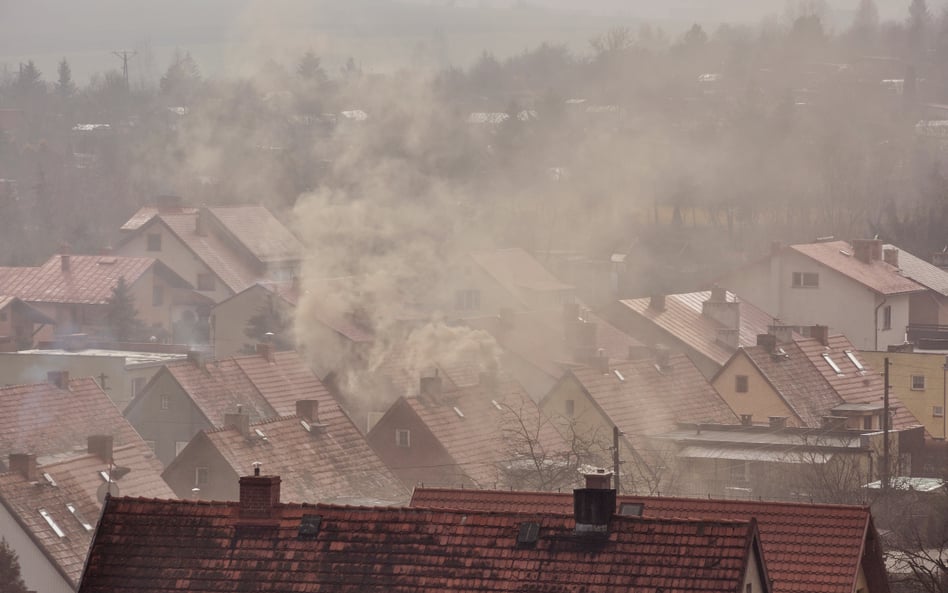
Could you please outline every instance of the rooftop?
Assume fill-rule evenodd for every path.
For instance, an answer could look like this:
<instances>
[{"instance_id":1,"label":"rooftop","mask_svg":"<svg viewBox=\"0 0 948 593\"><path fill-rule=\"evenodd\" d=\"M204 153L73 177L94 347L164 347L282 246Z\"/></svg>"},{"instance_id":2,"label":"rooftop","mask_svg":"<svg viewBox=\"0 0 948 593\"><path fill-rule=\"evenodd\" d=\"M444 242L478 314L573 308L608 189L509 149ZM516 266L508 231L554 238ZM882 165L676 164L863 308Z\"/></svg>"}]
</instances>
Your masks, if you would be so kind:
<instances>
[{"instance_id":1,"label":"rooftop","mask_svg":"<svg viewBox=\"0 0 948 593\"><path fill-rule=\"evenodd\" d=\"M125 350L117 350L93 348L78 350L52 349L41 349L23 350L7 354L14 355L38 355L55 357L60 356L67 356L78 357L82 356L97 357L124 358L126 368L154 365L158 365L186 358L186 354L157 352L145 352Z\"/></svg>"},{"instance_id":2,"label":"rooftop","mask_svg":"<svg viewBox=\"0 0 948 593\"><path fill-rule=\"evenodd\" d=\"M904 250L900 250L898 254L898 266L904 276L944 296L948 296L948 272ZM898 249L895 245L885 244L882 249Z\"/></svg>"},{"instance_id":3,"label":"rooftop","mask_svg":"<svg viewBox=\"0 0 948 593\"><path fill-rule=\"evenodd\" d=\"M574 287L560 281L529 253L520 247L485 251L470 252L470 256L475 263L491 276L509 293L526 306L532 305L534 300L533 295L538 292L551 292L572 291Z\"/></svg>"},{"instance_id":4,"label":"rooftop","mask_svg":"<svg viewBox=\"0 0 948 593\"><path fill-rule=\"evenodd\" d=\"M853 247L847 241L827 241L807 244L791 245L789 249L812 259L827 267L840 273L880 294L891 295L925 291L924 286L900 273L899 269L879 259L875 259L867 263L855 257Z\"/></svg>"}]
</instances>

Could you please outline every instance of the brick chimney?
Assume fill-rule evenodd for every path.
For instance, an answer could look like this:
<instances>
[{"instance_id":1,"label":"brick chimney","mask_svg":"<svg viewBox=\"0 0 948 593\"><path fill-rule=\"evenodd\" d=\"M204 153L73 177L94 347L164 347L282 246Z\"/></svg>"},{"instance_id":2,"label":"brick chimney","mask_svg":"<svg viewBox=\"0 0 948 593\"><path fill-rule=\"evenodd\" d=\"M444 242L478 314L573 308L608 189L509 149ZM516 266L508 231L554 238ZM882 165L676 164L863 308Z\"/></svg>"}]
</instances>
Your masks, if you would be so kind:
<instances>
[{"instance_id":1,"label":"brick chimney","mask_svg":"<svg viewBox=\"0 0 948 593\"><path fill-rule=\"evenodd\" d=\"M260 355L268 361L268 362L273 363L275 362L275 345L271 342L262 342L256 344L256 353Z\"/></svg>"},{"instance_id":2,"label":"brick chimney","mask_svg":"<svg viewBox=\"0 0 948 593\"><path fill-rule=\"evenodd\" d=\"M814 325L809 328L810 337L819 341L824 347L829 345L829 330L828 326L822 325Z\"/></svg>"},{"instance_id":3,"label":"brick chimney","mask_svg":"<svg viewBox=\"0 0 948 593\"><path fill-rule=\"evenodd\" d=\"M63 243L60 247L60 256L61 270L64 272L69 272L71 264L70 258L71 252L71 246L67 243Z\"/></svg>"},{"instance_id":4,"label":"brick chimney","mask_svg":"<svg viewBox=\"0 0 948 593\"><path fill-rule=\"evenodd\" d=\"M853 239L852 244L853 252L855 257L864 263L869 263L882 259L882 251L883 241L876 239Z\"/></svg>"},{"instance_id":5,"label":"brick chimney","mask_svg":"<svg viewBox=\"0 0 948 593\"><path fill-rule=\"evenodd\" d=\"M113 437L110 435L91 435L87 437L87 453L95 455L105 462L111 462L113 459Z\"/></svg>"},{"instance_id":6,"label":"brick chimney","mask_svg":"<svg viewBox=\"0 0 948 593\"><path fill-rule=\"evenodd\" d=\"M788 343L793 341L793 328L778 321L774 321L776 322L768 327L768 333L773 334L777 339L778 343Z\"/></svg>"},{"instance_id":7,"label":"brick chimney","mask_svg":"<svg viewBox=\"0 0 948 593\"><path fill-rule=\"evenodd\" d=\"M429 397L436 400L440 399L443 392L443 381L436 369L434 377L420 377L420 395Z\"/></svg>"},{"instance_id":8,"label":"brick chimney","mask_svg":"<svg viewBox=\"0 0 948 593\"><path fill-rule=\"evenodd\" d=\"M224 428L236 428L242 436L247 437L250 433L250 418L249 414L241 412L235 413L225 413L224 418Z\"/></svg>"},{"instance_id":9,"label":"brick chimney","mask_svg":"<svg viewBox=\"0 0 948 593\"><path fill-rule=\"evenodd\" d=\"M945 251L933 253L931 259L932 264L940 268L944 269L948 269L948 246Z\"/></svg>"},{"instance_id":10,"label":"brick chimney","mask_svg":"<svg viewBox=\"0 0 948 593\"><path fill-rule=\"evenodd\" d=\"M239 477L239 518L258 519L268 519L276 517L276 508L280 502L280 486L281 480L279 476L261 476L259 472L259 465L254 470L254 475Z\"/></svg>"},{"instance_id":11,"label":"brick chimney","mask_svg":"<svg viewBox=\"0 0 948 593\"><path fill-rule=\"evenodd\" d=\"M772 334L757 334L757 345L762 347L769 353L774 353L776 349L777 343L777 337Z\"/></svg>"},{"instance_id":12,"label":"brick chimney","mask_svg":"<svg viewBox=\"0 0 948 593\"><path fill-rule=\"evenodd\" d=\"M59 371L47 371L47 382L50 384L55 386L60 389L68 390L69 380L69 372L64 370Z\"/></svg>"},{"instance_id":13,"label":"brick chimney","mask_svg":"<svg viewBox=\"0 0 948 593\"><path fill-rule=\"evenodd\" d=\"M897 268L899 267L899 250L893 247L889 247L883 249L883 260L888 264L893 266Z\"/></svg>"},{"instance_id":14,"label":"brick chimney","mask_svg":"<svg viewBox=\"0 0 948 593\"><path fill-rule=\"evenodd\" d=\"M319 404L318 400L310 399L305 400L300 400L296 401L296 415L302 419L310 423L319 423Z\"/></svg>"},{"instance_id":15,"label":"brick chimney","mask_svg":"<svg viewBox=\"0 0 948 593\"><path fill-rule=\"evenodd\" d=\"M612 472L601 468L597 468L585 474L586 482L586 488L574 489L574 507L575 529L576 533L607 533L610 522L616 511L616 492L611 486Z\"/></svg>"},{"instance_id":16,"label":"brick chimney","mask_svg":"<svg viewBox=\"0 0 948 593\"><path fill-rule=\"evenodd\" d=\"M655 294L650 297L648 308L654 311L664 311L666 307L666 296L663 294Z\"/></svg>"},{"instance_id":17,"label":"brick chimney","mask_svg":"<svg viewBox=\"0 0 948 593\"><path fill-rule=\"evenodd\" d=\"M208 232L209 220L210 215L209 210L205 207L201 207L198 212L195 218L195 234L198 236L207 236Z\"/></svg>"},{"instance_id":18,"label":"brick chimney","mask_svg":"<svg viewBox=\"0 0 948 593\"><path fill-rule=\"evenodd\" d=\"M36 460L36 456L32 454L18 453L11 453L9 456L9 471L18 473L28 481L34 481L38 479L39 472Z\"/></svg>"},{"instance_id":19,"label":"brick chimney","mask_svg":"<svg viewBox=\"0 0 948 593\"><path fill-rule=\"evenodd\" d=\"M205 369L206 365L207 353L201 350L189 350L187 353L187 360L196 366L201 369Z\"/></svg>"}]
</instances>

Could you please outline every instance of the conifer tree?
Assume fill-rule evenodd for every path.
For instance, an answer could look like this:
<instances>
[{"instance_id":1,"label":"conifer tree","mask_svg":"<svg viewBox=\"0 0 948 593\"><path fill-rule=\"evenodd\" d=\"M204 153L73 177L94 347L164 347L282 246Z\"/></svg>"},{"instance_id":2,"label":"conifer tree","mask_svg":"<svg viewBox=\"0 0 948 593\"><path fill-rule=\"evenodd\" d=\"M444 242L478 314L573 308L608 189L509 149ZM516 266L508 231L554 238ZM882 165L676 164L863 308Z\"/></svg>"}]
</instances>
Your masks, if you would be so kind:
<instances>
[{"instance_id":1,"label":"conifer tree","mask_svg":"<svg viewBox=\"0 0 948 593\"><path fill-rule=\"evenodd\" d=\"M113 337L119 341L129 341L135 331L141 324L134 302L134 298L123 276L119 280L107 301L107 309L106 320Z\"/></svg>"},{"instance_id":2,"label":"conifer tree","mask_svg":"<svg viewBox=\"0 0 948 593\"><path fill-rule=\"evenodd\" d=\"M18 557L16 553L7 543L5 539L0 538L0 593L27 593L28 590L25 583L22 579Z\"/></svg>"}]
</instances>

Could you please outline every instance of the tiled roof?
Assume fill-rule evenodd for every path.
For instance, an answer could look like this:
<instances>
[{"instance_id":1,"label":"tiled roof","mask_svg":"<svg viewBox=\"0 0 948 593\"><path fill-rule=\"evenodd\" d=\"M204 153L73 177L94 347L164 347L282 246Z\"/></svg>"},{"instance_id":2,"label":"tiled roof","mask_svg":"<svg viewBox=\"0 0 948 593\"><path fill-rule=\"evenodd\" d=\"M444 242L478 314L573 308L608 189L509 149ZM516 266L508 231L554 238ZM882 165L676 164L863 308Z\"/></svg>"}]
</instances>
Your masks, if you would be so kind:
<instances>
[{"instance_id":1,"label":"tiled roof","mask_svg":"<svg viewBox=\"0 0 948 593\"><path fill-rule=\"evenodd\" d=\"M396 396L412 397L418 395L421 377L430 375L434 370L445 380L447 389L470 387L479 383L480 372L486 368L477 352L451 352L442 358L413 360L407 350L403 348L391 350L379 366L371 371L385 379L386 387L391 389Z\"/></svg>"},{"instance_id":2,"label":"tiled roof","mask_svg":"<svg viewBox=\"0 0 948 593\"><path fill-rule=\"evenodd\" d=\"M890 295L923 291L925 287L899 273L897 268L880 260L875 260L870 263L866 263L856 258L849 243L844 241L824 242L794 245L789 248L818 262L823 265L840 273L880 294Z\"/></svg>"},{"instance_id":3,"label":"tiled roof","mask_svg":"<svg viewBox=\"0 0 948 593\"><path fill-rule=\"evenodd\" d=\"M529 305L533 302L529 293L572 290L574 287L560 281L523 248L509 248L486 251L477 251L469 253L472 260L498 282L506 290L525 305Z\"/></svg>"},{"instance_id":4,"label":"tiled roof","mask_svg":"<svg viewBox=\"0 0 948 593\"><path fill-rule=\"evenodd\" d=\"M854 589L864 544L870 544L866 553L872 561L881 563L881 551L877 541L867 542L867 537L875 538L868 507L769 502L633 496L619 495L617 504L638 503L643 505L642 516L649 518L691 518L741 520L756 519L774 593L851 593ZM415 488L411 503L413 507L463 509L489 511L517 511L527 513L567 513L572 511L573 499L569 494L538 492L514 492ZM887 587L880 589L877 583L869 588L870 593L888 592Z\"/></svg>"},{"instance_id":5,"label":"tiled roof","mask_svg":"<svg viewBox=\"0 0 948 593\"><path fill-rule=\"evenodd\" d=\"M835 406L841 404L843 400L820 370L815 367L815 363L800 346L801 341L780 344L784 355L774 355L762 346L745 347L743 351L770 383L787 405L793 410L797 417L789 421L790 425L819 428L822 416L831 415L830 410ZM803 339L803 342L811 341L819 345L819 341ZM821 358L820 362L829 368Z\"/></svg>"},{"instance_id":6,"label":"tiled roof","mask_svg":"<svg viewBox=\"0 0 948 593\"><path fill-rule=\"evenodd\" d=\"M900 250L898 254L898 264L903 276L907 277L924 286L944 296L948 296L948 272L904 250ZM885 244L882 249L897 249L895 245Z\"/></svg>"},{"instance_id":7,"label":"tiled roof","mask_svg":"<svg viewBox=\"0 0 948 593\"><path fill-rule=\"evenodd\" d=\"M92 378L81 378L69 380L69 390L64 390L47 383L8 386L0 388L0 457L12 453L32 453L39 457L71 452L77 447L84 451L87 444L87 437L94 434L109 434L114 436L116 445L122 445L140 440L140 436L125 419L120 411Z\"/></svg>"},{"instance_id":8,"label":"tiled roof","mask_svg":"<svg viewBox=\"0 0 948 593\"><path fill-rule=\"evenodd\" d=\"M494 384L478 384L454 390L446 390L436 402L429 398L410 397L405 400L457 464L460 469L477 484L484 486L502 483L509 464L519 459L527 450L525 435L534 436L542 458L554 459L569 452L569 448L551 422L542 421L536 405L516 381L499 380ZM526 429L518 424L521 419Z\"/></svg>"},{"instance_id":9,"label":"tiled roof","mask_svg":"<svg viewBox=\"0 0 948 593\"><path fill-rule=\"evenodd\" d=\"M757 548L757 528L753 522L664 520L618 517L612 521L608 538L575 534L572 516L392 508L370 508L288 504L277 506L278 519L272 528L241 528L236 504L113 498L107 502L79 593L113 593L120 590L166 593L182 591L230 592L238 586L247 590L333 592L382 591L429 593L484 591L532 591L546 593L577 591L592 593L628 592L721 593L741 590L749 551ZM539 525L536 544L517 545L517 538L524 521ZM298 536L303 517L320 517L312 536Z\"/></svg>"},{"instance_id":10,"label":"tiled roof","mask_svg":"<svg viewBox=\"0 0 948 593\"><path fill-rule=\"evenodd\" d=\"M233 292L239 292L252 285L262 274L246 261L230 246L211 231L200 235L196 231L196 214L161 214L158 218Z\"/></svg>"},{"instance_id":11,"label":"tiled roof","mask_svg":"<svg viewBox=\"0 0 948 593\"><path fill-rule=\"evenodd\" d=\"M608 374L594 367L585 366L572 369L571 374L612 421L630 439L674 429L681 422L737 423L738 419L717 392L695 366L688 357L682 354L670 354L668 366L660 370L653 359L612 362Z\"/></svg>"},{"instance_id":12,"label":"tiled roof","mask_svg":"<svg viewBox=\"0 0 948 593\"><path fill-rule=\"evenodd\" d=\"M698 292L675 294L666 297L664 310L659 311L649 307L649 298L632 299L618 301L623 305L662 330L720 365L724 365L735 350L717 341L719 329L725 326L702 314L702 303L710 298L711 291ZM739 344L743 346L754 345L758 334L767 333L769 327L774 321L772 317L754 305L740 298L732 292L726 292L728 302L739 301L740 317Z\"/></svg>"},{"instance_id":13,"label":"tiled roof","mask_svg":"<svg viewBox=\"0 0 948 593\"><path fill-rule=\"evenodd\" d=\"M112 295L112 289L123 276L128 284L132 284L157 263L154 258L128 257L109 255L69 255L69 270L63 271L61 255L54 255L41 266L33 268L14 268L17 272L0 273L0 292L18 297L27 302L102 304Z\"/></svg>"},{"instance_id":14,"label":"tiled roof","mask_svg":"<svg viewBox=\"0 0 948 593\"><path fill-rule=\"evenodd\" d=\"M871 404L882 405L884 397L884 381L878 369L873 370L844 335L833 335L828 338L828 346L823 346L817 339L800 339L795 341L800 350L805 354L846 404ZM893 428L901 429L922 425L908 407L903 405L897 394L890 388L890 407L895 410L892 423ZM826 353L842 371L839 375L832 369L823 357ZM861 372L848 357L847 351L866 369Z\"/></svg>"},{"instance_id":15,"label":"tiled roof","mask_svg":"<svg viewBox=\"0 0 948 593\"><path fill-rule=\"evenodd\" d=\"M297 238L263 206L251 205L216 207L208 209L211 213L232 236L262 263L293 261L299 260L303 253L304 247Z\"/></svg>"},{"instance_id":16,"label":"tiled roof","mask_svg":"<svg viewBox=\"0 0 948 593\"><path fill-rule=\"evenodd\" d=\"M329 405L333 400L326 388L297 352L293 351L274 352L274 361L270 362L266 357L260 355L240 356L233 359L250 381L279 415L296 414L296 401L306 399L315 399L320 401L321 405Z\"/></svg>"},{"instance_id":17,"label":"tiled roof","mask_svg":"<svg viewBox=\"0 0 948 593\"><path fill-rule=\"evenodd\" d=\"M370 447L362 434L334 402L319 401L319 422L327 428L307 431L295 415L268 420L251 425L251 437L245 437L235 427L204 432L207 439L238 475L250 473L254 463L261 463L268 471L281 476L284 496L288 499L329 502L370 501L388 504L402 503L409 494ZM255 433L254 428L265 434L266 441Z\"/></svg>"},{"instance_id":18,"label":"tiled roof","mask_svg":"<svg viewBox=\"0 0 948 593\"><path fill-rule=\"evenodd\" d=\"M24 315L26 319L34 323L56 324L56 320L46 315L37 309L27 304L19 298L12 296L8 296L0 294L0 310L12 307L16 314Z\"/></svg>"}]
</instances>

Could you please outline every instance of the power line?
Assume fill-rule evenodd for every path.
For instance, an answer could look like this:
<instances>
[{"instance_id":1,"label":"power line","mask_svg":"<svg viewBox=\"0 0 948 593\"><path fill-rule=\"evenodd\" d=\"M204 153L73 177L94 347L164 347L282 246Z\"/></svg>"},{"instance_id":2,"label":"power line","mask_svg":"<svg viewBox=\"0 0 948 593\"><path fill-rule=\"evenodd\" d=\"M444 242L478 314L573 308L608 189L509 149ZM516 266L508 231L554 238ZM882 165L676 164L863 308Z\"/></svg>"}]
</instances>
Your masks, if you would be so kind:
<instances>
[{"instance_id":1,"label":"power line","mask_svg":"<svg viewBox=\"0 0 948 593\"><path fill-rule=\"evenodd\" d=\"M128 64L129 58L136 56L138 52L134 50L119 50L111 52L111 53L122 60L123 68L123 77L126 89L127 91L129 88L129 83Z\"/></svg>"}]
</instances>

